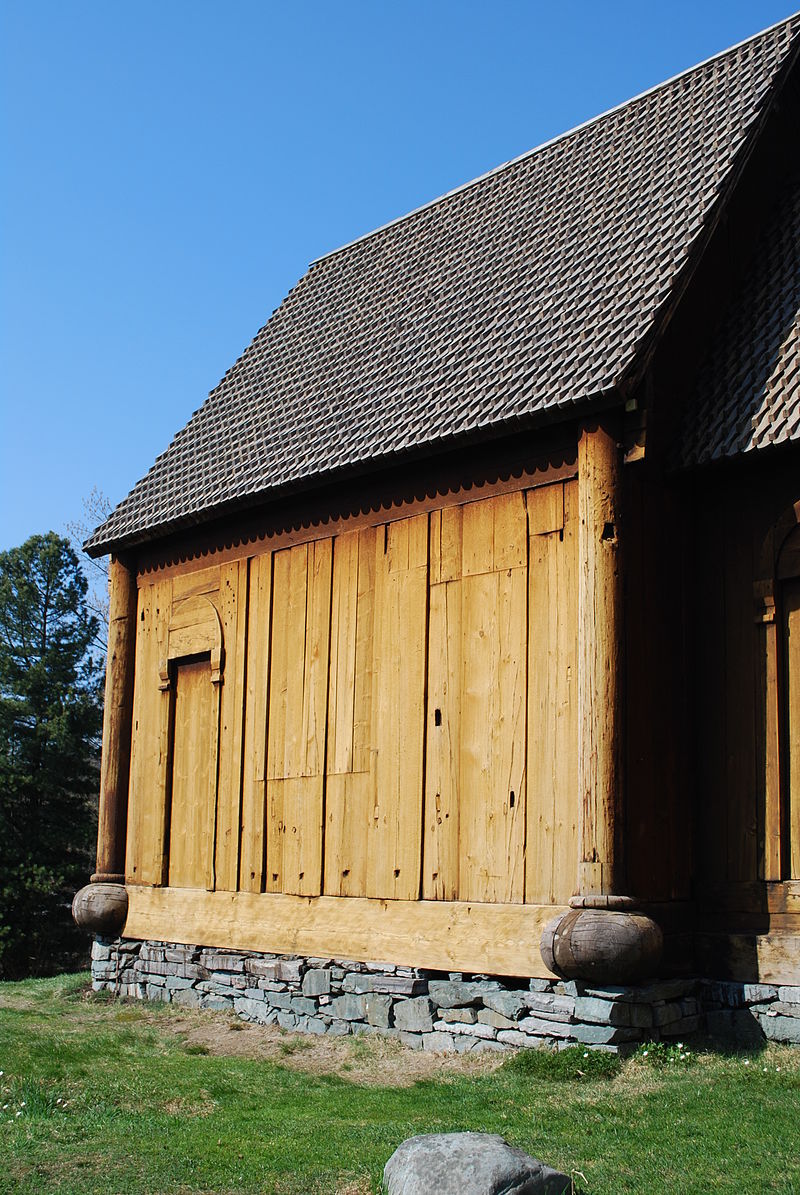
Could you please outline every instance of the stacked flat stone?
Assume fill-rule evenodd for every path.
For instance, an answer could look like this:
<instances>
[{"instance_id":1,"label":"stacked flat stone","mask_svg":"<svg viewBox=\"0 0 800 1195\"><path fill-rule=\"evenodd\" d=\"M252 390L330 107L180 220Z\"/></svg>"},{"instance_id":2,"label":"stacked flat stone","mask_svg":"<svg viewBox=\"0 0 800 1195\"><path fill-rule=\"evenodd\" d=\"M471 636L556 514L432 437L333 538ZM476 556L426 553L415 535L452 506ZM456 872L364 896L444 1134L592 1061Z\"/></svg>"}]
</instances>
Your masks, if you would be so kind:
<instances>
[{"instance_id":1,"label":"stacked flat stone","mask_svg":"<svg viewBox=\"0 0 800 1195\"><path fill-rule=\"evenodd\" d=\"M92 954L93 987L126 996L231 1012L248 1021L316 1035L375 1033L395 1037L413 1048L457 1052L543 1046L562 1049L571 1046L627 1053L643 1041L684 1039L701 1030L747 1042L765 1039L800 1043L800 987L723 983L678 979L621 987L599 987L577 981L483 977L337 959L289 957L251 952L237 952L161 942L96 939Z\"/></svg>"}]
</instances>

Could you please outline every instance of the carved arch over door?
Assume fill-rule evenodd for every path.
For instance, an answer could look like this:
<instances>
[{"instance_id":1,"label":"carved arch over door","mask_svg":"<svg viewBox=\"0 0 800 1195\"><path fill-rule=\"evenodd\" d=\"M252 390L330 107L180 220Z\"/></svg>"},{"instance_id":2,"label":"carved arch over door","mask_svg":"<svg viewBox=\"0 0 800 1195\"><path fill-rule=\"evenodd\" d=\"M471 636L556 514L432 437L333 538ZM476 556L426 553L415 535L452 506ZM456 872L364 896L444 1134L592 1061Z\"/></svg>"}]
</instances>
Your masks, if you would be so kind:
<instances>
[{"instance_id":1,"label":"carved arch over door","mask_svg":"<svg viewBox=\"0 0 800 1195\"><path fill-rule=\"evenodd\" d=\"M174 603L166 636L159 653L159 687L162 692L160 790L164 804L163 816L164 836L162 885L215 888L216 810L218 796L220 693L223 679L224 651L222 624L217 607L208 595L195 595Z\"/></svg>"}]
</instances>

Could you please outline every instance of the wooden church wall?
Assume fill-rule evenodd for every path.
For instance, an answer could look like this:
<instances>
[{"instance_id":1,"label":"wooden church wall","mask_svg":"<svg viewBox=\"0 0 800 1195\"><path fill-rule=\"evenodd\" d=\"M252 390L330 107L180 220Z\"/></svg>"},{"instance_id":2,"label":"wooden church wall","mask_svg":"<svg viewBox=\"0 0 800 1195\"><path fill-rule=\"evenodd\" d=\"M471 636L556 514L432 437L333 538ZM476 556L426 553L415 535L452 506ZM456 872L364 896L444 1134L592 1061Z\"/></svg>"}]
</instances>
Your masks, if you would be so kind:
<instances>
[{"instance_id":1,"label":"wooden church wall","mask_svg":"<svg viewBox=\"0 0 800 1195\"><path fill-rule=\"evenodd\" d=\"M723 967L747 974L752 941L734 935L762 934L782 952L791 951L795 970L800 963L800 791L791 772L800 750L800 706L794 702L800 668L795 640L800 634L792 602L795 570L800 577L800 492L797 457L793 453L761 467L749 465L710 475L693 492L694 548L688 607L692 650L694 806L697 840L694 886L706 939L699 942L700 952L708 955L708 967L721 974L719 948L724 947ZM798 559L790 560L792 542L798 542Z\"/></svg>"},{"instance_id":2,"label":"wooden church wall","mask_svg":"<svg viewBox=\"0 0 800 1195\"><path fill-rule=\"evenodd\" d=\"M564 904L575 889L577 858L577 501L575 480L438 509L185 573L143 575L139 595L126 879L132 885L313 896L545 905Z\"/></svg>"}]
</instances>

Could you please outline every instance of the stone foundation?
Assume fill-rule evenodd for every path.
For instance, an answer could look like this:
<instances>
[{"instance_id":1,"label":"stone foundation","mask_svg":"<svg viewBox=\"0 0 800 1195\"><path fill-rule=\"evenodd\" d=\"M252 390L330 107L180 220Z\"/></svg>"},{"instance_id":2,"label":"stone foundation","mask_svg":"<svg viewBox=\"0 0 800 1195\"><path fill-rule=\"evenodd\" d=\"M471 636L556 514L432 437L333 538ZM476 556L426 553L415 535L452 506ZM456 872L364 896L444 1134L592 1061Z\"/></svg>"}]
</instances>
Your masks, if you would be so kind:
<instances>
[{"instance_id":1,"label":"stone foundation","mask_svg":"<svg viewBox=\"0 0 800 1195\"><path fill-rule=\"evenodd\" d=\"M97 939L92 950L93 987L121 995L231 1012L249 1021L312 1034L378 1033L398 1038L412 1048L462 1052L520 1047L564 1048L571 1045L627 1053L644 1040L677 1040L704 1031L750 1044L763 1039L800 1043L800 988L673 979L623 987L597 987L580 981L530 980L441 973L420 969L331 959L290 957L159 942Z\"/></svg>"}]
</instances>

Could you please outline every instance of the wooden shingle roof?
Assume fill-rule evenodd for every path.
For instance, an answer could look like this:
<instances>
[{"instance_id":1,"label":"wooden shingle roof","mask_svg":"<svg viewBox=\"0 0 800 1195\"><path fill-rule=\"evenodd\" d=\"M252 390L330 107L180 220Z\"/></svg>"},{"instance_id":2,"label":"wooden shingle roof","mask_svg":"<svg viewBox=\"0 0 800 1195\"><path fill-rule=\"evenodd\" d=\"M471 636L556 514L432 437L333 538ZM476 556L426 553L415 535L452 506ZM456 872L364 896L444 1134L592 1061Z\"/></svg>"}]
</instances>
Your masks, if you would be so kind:
<instances>
[{"instance_id":1,"label":"wooden shingle roof","mask_svg":"<svg viewBox=\"0 0 800 1195\"><path fill-rule=\"evenodd\" d=\"M787 177L763 230L753 246L747 265L710 333L695 387L685 407L678 464L694 465L744 454L762 448L800 439L800 167ZM800 149L796 146L794 152L800 166Z\"/></svg>"},{"instance_id":2,"label":"wooden shingle roof","mask_svg":"<svg viewBox=\"0 0 800 1195\"><path fill-rule=\"evenodd\" d=\"M397 461L565 417L593 403L607 403L631 375L677 297L745 158L797 45L798 15L366 237L315 262L153 467L86 543L93 555L142 542L268 498Z\"/></svg>"}]
</instances>

